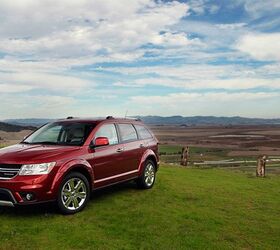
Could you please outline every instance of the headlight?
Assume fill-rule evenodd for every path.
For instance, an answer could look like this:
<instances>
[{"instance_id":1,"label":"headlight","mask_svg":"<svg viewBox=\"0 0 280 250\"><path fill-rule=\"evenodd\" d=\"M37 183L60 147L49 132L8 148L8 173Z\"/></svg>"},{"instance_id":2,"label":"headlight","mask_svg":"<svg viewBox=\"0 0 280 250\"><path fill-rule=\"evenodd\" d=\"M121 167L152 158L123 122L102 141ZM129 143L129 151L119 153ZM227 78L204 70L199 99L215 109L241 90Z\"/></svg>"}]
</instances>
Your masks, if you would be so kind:
<instances>
[{"instance_id":1,"label":"headlight","mask_svg":"<svg viewBox=\"0 0 280 250\"><path fill-rule=\"evenodd\" d=\"M50 173L50 172L54 166L55 166L56 162L51 162L51 163L33 164L23 165L21 168L19 172L19 175L44 175Z\"/></svg>"}]
</instances>

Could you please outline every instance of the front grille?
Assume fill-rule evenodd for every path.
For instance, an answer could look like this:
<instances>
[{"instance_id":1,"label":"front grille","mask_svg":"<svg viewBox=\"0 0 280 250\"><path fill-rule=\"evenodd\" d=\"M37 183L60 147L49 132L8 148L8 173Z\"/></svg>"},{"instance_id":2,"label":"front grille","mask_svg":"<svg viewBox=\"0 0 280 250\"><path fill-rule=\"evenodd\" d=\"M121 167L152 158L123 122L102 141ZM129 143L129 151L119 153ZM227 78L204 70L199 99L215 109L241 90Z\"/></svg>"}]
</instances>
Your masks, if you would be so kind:
<instances>
[{"instance_id":1,"label":"front grille","mask_svg":"<svg viewBox=\"0 0 280 250\"><path fill-rule=\"evenodd\" d=\"M10 179L16 176L18 173L22 165L16 164L0 164L0 179Z\"/></svg>"}]
</instances>

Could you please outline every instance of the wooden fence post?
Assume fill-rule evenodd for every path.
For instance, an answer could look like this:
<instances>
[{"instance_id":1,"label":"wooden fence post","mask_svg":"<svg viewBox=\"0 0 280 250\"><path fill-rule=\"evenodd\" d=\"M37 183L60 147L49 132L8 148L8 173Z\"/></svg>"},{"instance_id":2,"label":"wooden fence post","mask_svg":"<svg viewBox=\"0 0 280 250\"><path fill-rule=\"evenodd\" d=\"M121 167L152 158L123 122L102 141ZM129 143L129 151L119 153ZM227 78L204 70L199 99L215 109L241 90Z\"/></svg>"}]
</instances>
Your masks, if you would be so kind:
<instances>
[{"instance_id":1,"label":"wooden fence post","mask_svg":"<svg viewBox=\"0 0 280 250\"><path fill-rule=\"evenodd\" d=\"M181 164L182 166L186 166L188 165L189 153L189 148L187 145L186 147L182 147L181 158Z\"/></svg>"},{"instance_id":2,"label":"wooden fence post","mask_svg":"<svg viewBox=\"0 0 280 250\"><path fill-rule=\"evenodd\" d=\"M265 177L265 171L267 156L265 155L261 156L260 155L257 162L256 175L258 177Z\"/></svg>"}]
</instances>

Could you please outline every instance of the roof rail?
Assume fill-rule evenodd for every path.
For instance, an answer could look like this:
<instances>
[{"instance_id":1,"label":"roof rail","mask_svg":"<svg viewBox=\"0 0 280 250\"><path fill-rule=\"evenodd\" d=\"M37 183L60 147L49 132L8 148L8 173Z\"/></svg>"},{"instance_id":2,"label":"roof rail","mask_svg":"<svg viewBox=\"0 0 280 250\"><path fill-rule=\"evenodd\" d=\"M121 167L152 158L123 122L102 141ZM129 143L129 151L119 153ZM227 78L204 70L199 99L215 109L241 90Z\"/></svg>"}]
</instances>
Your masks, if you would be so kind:
<instances>
[{"instance_id":1,"label":"roof rail","mask_svg":"<svg viewBox=\"0 0 280 250\"><path fill-rule=\"evenodd\" d=\"M141 118L135 117L130 117L125 119L131 119L137 121L142 121Z\"/></svg>"},{"instance_id":2,"label":"roof rail","mask_svg":"<svg viewBox=\"0 0 280 250\"><path fill-rule=\"evenodd\" d=\"M73 116L69 116L69 117L66 118L68 119L73 119L74 117Z\"/></svg>"},{"instance_id":3,"label":"roof rail","mask_svg":"<svg viewBox=\"0 0 280 250\"><path fill-rule=\"evenodd\" d=\"M112 116L107 116L106 119L114 119L114 117Z\"/></svg>"}]
</instances>

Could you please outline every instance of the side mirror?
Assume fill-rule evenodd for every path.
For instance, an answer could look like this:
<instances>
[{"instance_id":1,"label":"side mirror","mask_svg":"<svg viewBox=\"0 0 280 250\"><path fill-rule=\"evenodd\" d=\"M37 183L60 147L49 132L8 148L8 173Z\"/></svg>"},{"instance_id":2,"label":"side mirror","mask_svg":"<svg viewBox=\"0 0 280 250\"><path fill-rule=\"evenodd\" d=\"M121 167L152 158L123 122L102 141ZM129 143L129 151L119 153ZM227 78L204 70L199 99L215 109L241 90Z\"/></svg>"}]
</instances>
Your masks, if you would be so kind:
<instances>
[{"instance_id":1,"label":"side mirror","mask_svg":"<svg viewBox=\"0 0 280 250\"><path fill-rule=\"evenodd\" d=\"M95 147L105 146L109 145L109 141L107 137L100 137L96 138L92 146Z\"/></svg>"}]
</instances>

